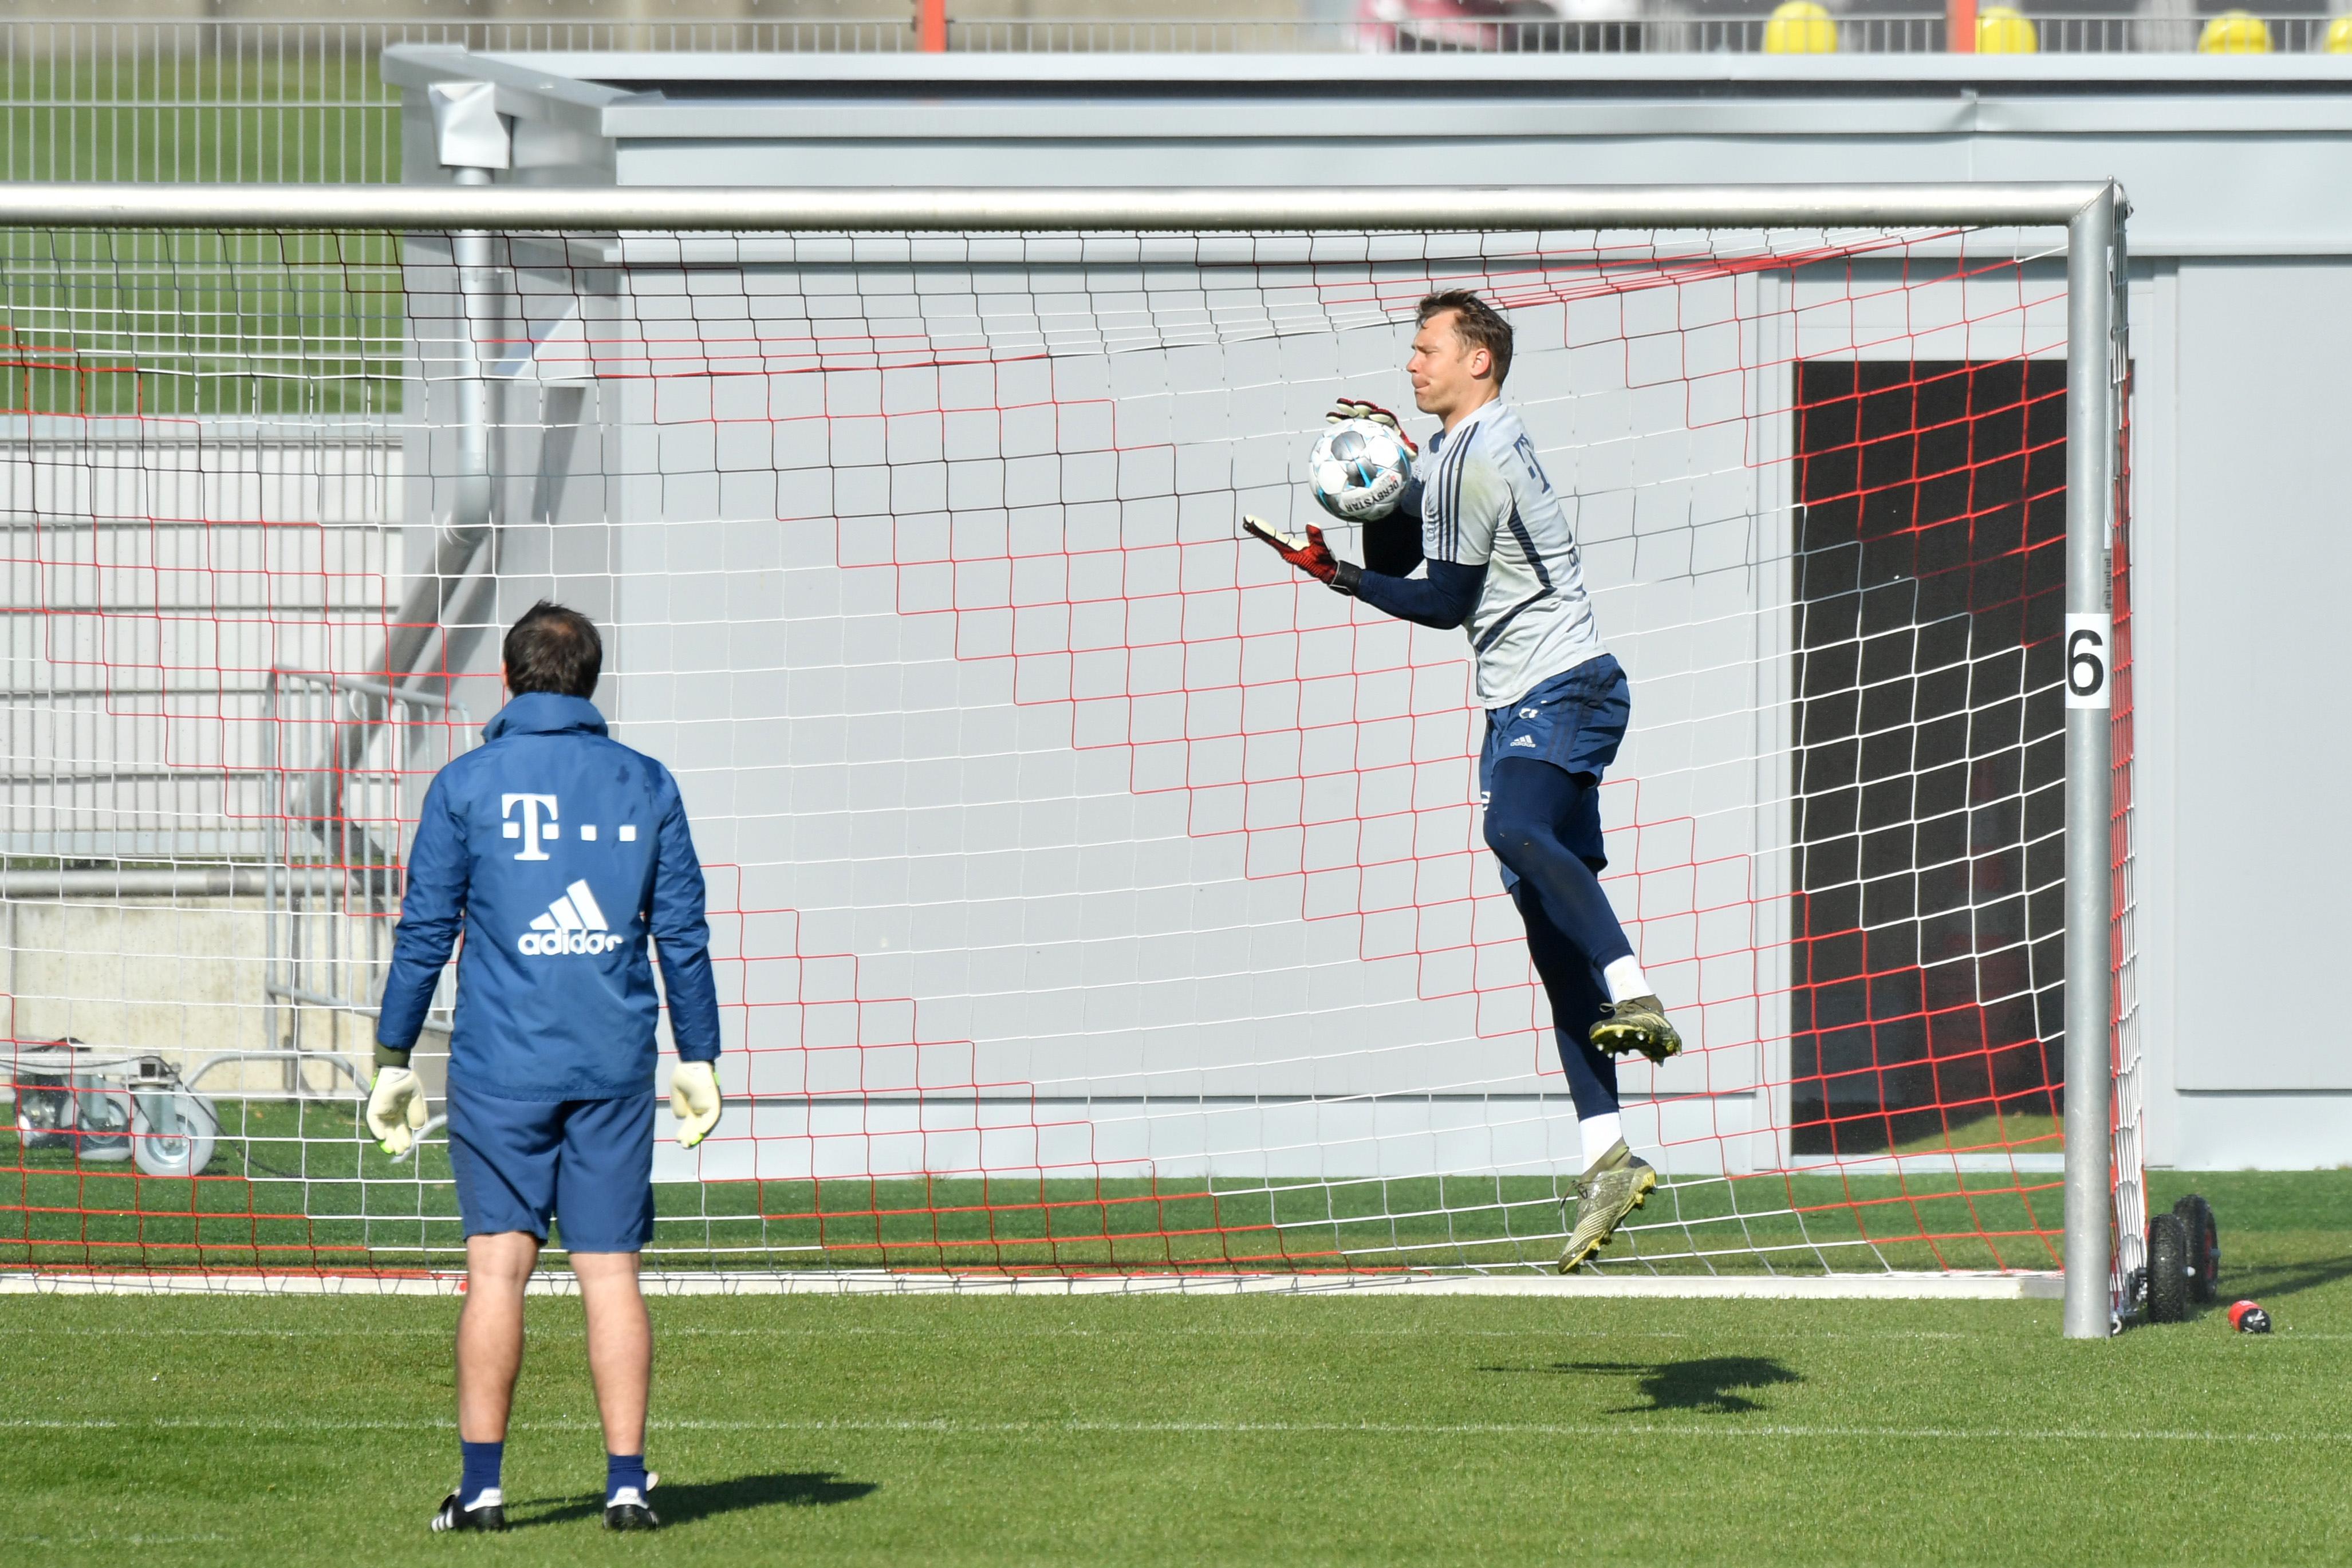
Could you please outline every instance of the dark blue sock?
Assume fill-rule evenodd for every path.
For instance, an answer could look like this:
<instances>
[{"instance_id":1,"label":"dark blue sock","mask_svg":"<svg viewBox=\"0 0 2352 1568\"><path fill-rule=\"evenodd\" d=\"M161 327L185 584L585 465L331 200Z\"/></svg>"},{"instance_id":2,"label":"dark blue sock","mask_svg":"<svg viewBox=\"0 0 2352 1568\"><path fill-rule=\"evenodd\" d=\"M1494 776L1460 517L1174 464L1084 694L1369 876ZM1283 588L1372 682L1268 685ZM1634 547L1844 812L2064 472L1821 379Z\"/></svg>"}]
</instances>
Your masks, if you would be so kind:
<instances>
[{"instance_id":1,"label":"dark blue sock","mask_svg":"<svg viewBox=\"0 0 2352 1568\"><path fill-rule=\"evenodd\" d=\"M646 1468L642 1455L615 1455L607 1453L606 1500L609 1507L619 1490L625 1488L634 1488L642 1501L647 1490Z\"/></svg>"},{"instance_id":2,"label":"dark blue sock","mask_svg":"<svg viewBox=\"0 0 2352 1568\"><path fill-rule=\"evenodd\" d=\"M461 1440L462 1474L458 1489L461 1508L469 1507L483 1491L499 1487L504 1442L469 1442Z\"/></svg>"}]
</instances>

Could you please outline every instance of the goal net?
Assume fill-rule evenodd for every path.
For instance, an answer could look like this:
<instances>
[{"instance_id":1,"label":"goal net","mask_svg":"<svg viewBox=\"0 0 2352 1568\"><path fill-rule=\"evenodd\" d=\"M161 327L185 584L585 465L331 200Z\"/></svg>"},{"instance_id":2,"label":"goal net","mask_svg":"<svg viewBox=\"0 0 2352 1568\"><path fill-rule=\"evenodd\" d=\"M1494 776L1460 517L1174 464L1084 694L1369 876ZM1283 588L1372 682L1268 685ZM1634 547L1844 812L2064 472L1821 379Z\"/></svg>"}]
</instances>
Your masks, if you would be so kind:
<instances>
[{"instance_id":1,"label":"goal net","mask_svg":"<svg viewBox=\"0 0 2352 1568\"><path fill-rule=\"evenodd\" d=\"M1609 893L1689 1048L1622 1071L1625 1136L1664 1180L1596 1265L1603 1273L2055 1269L2062 1251L2067 897L2064 612L2070 396L2065 228L1906 227L1302 233L8 230L5 242L8 1034L14 1053L0 1263L50 1269L435 1270L462 1251L442 1131L394 1162L357 1118L413 821L425 784L499 708L501 630L542 596L583 609L607 632L601 710L681 781L708 876L730 1110L697 1152L657 1143L655 1267L1145 1273L1549 1269L1561 1248L1583 1156L1548 1009L1480 826L1477 710L1465 637L1403 625L1299 576L1238 527L1244 511L1361 541L1314 508L1302 461L1335 398L1384 404L1425 438L1402 365L1421 298L1465 287L1503 310L1517 335L1507 388L1571 515L1603 639L1631 674L1632 731L1601 790ZM2116 906L2128 913L2128 744L2116 747ZM417 1053L439 1111L446 1012ZM2101 989L2129 973L2128 924L2117 924ZM2137 1182L2127 1098L2116 1174Z\"/></svg>"}]
</instances>

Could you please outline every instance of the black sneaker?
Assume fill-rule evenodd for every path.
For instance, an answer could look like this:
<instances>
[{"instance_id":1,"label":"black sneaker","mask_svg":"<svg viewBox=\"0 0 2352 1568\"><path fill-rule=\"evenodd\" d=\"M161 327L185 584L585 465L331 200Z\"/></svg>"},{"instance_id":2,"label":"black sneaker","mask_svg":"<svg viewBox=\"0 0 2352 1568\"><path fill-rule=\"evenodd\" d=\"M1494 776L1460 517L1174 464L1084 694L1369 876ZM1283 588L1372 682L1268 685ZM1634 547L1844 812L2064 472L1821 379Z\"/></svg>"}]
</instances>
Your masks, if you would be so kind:
<instances>
[{"instance_id":1,"label":"black sneaker","mask_svg":"<svg viewBox=\"0 0 2352 1568\"><path fill-rule=\"evenodd\" d=\"M660 1528L660 1521L645 1497L634 1488L624 1487L618 1489L604 1510L604 1527L611 1531L650 1531ZM646 1492L649 1493L658 1482L658 1474L647 1474Z\"/></svg>"},{"instance_id":2,"label":"black sneaker","mask_svg":"<svg viewBox=\"0 0 2352 1568\"><path fill-rule=\"evenodd\" d=\"M504 1512L502 1494L498 1489L490 1489L480 1494L476 1508L462 1508L460 1492L454 1490L446 1496L430 1522L434 1531L506 1531L509 1528Z\"/></svg>"}]
</instances>

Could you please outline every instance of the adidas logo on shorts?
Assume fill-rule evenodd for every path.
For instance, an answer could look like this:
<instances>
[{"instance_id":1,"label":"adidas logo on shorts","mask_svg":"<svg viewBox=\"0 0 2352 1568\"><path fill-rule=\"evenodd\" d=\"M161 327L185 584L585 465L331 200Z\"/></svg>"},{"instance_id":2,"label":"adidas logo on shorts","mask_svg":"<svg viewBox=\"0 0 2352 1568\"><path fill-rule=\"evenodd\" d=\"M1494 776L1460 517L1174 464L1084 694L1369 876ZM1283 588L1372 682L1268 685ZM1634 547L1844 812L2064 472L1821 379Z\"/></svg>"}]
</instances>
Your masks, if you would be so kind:
<instances>
[{"instance_id":1,"label":"adidas logo on shorts","mask_svg":"<svg viewBox=\"0 0 2352 1568\"><path fill-rule=\"evenodd\" d=\"M551 905L548 912L533 919L530 929L518 938L517 950L526 955L600 954L620 946L625 939L609 931L603 913L585 880L576 880Z\"/></svg>"}]
</instances>

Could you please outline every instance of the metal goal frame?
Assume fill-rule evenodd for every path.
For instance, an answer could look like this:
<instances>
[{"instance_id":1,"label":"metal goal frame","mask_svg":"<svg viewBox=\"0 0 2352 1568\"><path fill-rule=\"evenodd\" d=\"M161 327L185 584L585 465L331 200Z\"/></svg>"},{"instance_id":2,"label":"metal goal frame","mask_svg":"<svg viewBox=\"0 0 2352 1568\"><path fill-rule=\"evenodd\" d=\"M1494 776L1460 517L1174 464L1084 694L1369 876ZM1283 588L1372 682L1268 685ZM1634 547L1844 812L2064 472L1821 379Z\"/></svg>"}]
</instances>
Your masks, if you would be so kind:
<instances>
[{"instance_id":1,"label":"metal goal frame","mask_svg":"<svg viewBox=\"0 0 2352 1568\"><path fill-rule=\"evenodd\" d=\"M2143 1258L2128 931L2117 928L2119 867L2129 856L2129 820L2110 764L2114 553L2123 510L2123 401L2126 363L2125 196L2115 182L1746 186L1526 186L1497 188L996 189L543 188L489 184L486 170L460 170L453 185L20 184L0 188L0 225L23 229L442 230L464 239L499 231L772 232L1282 232L1362 230L1371 212L1391 231L1587 231L1984 226L2064 228L2067 237L2067 405L2065 645L2065 1075L2068 1085L2109 1082L2116 1093L2064 1097L2064 1335L2103 1338L2131 1306L2126 1291ZM464 563L480 538L463 495L434 552ZM438 575L421 581L434 601L401 616L419 640L439 616Z\"/></svg>"}]
</instances>

